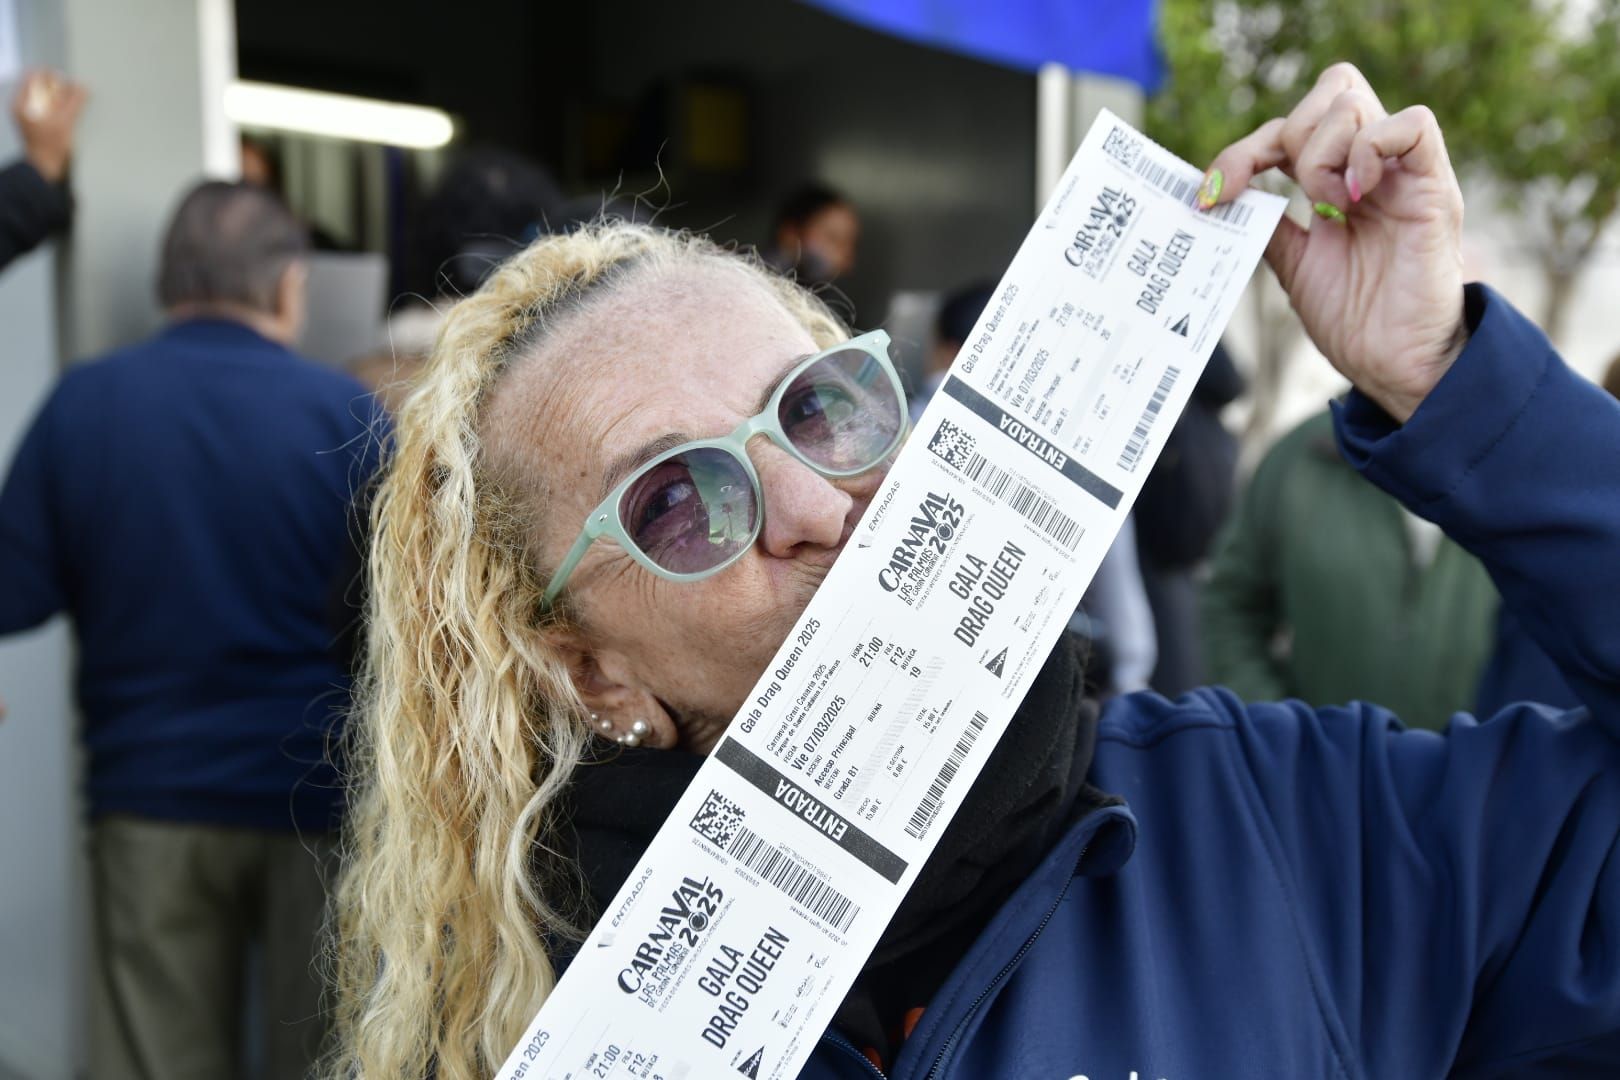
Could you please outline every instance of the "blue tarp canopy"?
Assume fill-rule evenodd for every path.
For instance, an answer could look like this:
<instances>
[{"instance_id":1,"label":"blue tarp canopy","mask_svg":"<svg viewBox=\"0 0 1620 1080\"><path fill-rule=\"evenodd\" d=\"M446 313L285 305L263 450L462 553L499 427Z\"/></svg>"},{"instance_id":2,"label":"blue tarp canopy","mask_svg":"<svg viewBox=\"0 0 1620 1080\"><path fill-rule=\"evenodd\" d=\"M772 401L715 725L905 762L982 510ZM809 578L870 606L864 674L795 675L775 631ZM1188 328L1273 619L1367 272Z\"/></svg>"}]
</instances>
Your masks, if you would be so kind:
<instances>
[{"instance_id":1,"label":"blue tarp canopy","mask_svg":"<svg viewBox=\"0 0 1620 1080\"><path fill-rule=\"evenodd\" d=\"M1155 0L804 0L814 6L872 28L904 38L1006 66L1032 71L1053 61L1076 71L1111 75L1133 81L1149 92L1157 87L1162 73L1153 35Z\"/></svg>"}]
</instances>

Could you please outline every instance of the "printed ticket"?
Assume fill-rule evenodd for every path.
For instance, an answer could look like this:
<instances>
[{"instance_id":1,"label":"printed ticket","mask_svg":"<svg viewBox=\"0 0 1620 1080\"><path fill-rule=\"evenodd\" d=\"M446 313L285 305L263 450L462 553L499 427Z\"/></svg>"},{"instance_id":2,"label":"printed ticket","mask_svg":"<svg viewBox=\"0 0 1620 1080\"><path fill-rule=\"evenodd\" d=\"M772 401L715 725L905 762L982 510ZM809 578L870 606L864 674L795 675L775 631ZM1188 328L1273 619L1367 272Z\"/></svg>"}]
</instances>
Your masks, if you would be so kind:
<instances>
[{"instance_id":1,"label":"printed ticket","mask_svg":"<svg viewBox=\"0 0 1620 1080\"><path fill-rule=\"evenodd\" d=\"M784 1080L796 1076L1008 723L1096 571L1243 291L1283 210L1284 199L1252 191L1211 213L1193 209L1200 173L1105 111L1090 131L839 560L737 716L497 1077Z\"/></svg>"}]
</instances>

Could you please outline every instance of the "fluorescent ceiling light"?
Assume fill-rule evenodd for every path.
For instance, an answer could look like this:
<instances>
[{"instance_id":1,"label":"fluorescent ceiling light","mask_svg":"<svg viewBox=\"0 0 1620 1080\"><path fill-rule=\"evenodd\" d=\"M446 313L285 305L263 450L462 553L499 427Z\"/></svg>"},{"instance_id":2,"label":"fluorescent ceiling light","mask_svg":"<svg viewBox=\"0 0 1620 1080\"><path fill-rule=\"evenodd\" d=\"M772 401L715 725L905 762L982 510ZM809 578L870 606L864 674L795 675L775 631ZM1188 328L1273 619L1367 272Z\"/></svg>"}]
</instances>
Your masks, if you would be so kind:
<instances>
[{"instance_id":1,"label":"fluorescent ceiling light","mask_svg":"<svg viewBox=\"0 0 1620 1080\"><path fill-rule=\"evenodd\" d=\"M262 83L236 81L225 90L225 115L240 125L421 149L438 148L451 141L454 126L447 113L437 109Z\"/></svg>"}]
</instances>

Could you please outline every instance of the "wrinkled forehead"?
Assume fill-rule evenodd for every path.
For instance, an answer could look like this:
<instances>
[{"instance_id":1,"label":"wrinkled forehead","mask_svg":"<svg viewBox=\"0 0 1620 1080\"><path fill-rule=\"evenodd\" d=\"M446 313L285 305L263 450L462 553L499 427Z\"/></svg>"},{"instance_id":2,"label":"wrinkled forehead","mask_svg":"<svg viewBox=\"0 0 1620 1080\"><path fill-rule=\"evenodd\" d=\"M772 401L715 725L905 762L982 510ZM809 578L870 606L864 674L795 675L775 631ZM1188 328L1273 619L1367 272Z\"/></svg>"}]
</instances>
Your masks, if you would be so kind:
<instances>
[{"instance_id":1,"label":"wrinkled forehead","mask_svg":"<svg viewBox=\"0 0 1620 1080\"><path fill-rule=\"evenodd\" d=\"M562 318L528 355L514 359L492 394L485 433L499 467L522 469L556 511L570 506L583 515L601 497L600 480L609 462L649 440L673 434L696 438L725 434L757 409L760 396L799 358L817 350L811 336L766 286L737 268L699 265L640 270Z\"/></svg>"}]
</instances>

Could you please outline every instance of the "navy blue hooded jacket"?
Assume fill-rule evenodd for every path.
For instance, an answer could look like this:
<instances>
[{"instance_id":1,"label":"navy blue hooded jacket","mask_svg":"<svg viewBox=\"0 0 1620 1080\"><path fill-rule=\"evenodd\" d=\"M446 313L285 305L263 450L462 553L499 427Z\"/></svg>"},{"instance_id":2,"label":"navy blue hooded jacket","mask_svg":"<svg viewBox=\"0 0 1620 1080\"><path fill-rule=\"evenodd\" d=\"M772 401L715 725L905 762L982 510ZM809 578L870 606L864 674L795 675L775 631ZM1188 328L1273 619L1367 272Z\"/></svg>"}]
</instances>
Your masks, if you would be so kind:
<instances>
[{"instance_id":1,"label":"navy blue hooded jacket","mask_svg":"<svg viewBox=\"0 0 1620 1080\"><path fill-rule=\"evenodd\" d=\"M1562 710L1576 708L1580 703L1561 675L1558 667L1536 643L1510 610L1502 608L1497 619L1492 654L1481 676L1474 708L1478 715L1492 715L1513 704L1530 701L1546 704Z\"/></svg>"},{"instance_id":2,"label":"navy blue hooded jacket","mask_svg":"<svg viewBox=\"0 0 1620 1080\"><path fill-rule=\"evenodd\" d=\"M0 634L34 626L60 611L72 614L77 644L77 697L83 712L91 815L123 813L158 819L277 829L324 829L333 824L342 796L327 753L330 728L347 701L347 673L334 652L328 601L346 558L349 499L375 467L377 442L369 429L373 401L355 379L314 365L236 322L200 320L178 323L146 341L66 372L25 435L0 495Z\"/></svg>"},{"instance_id":3,"label":"navy blue hooded jacket","mask_svg":"<svg viewBox=\"0 0 1620 1080\"><path fill-rule=\"evenodd\" d=\"M1373 704L1314 710L1300 703L1246 705L1224 690L1199 690L1173 702L1149 694L1120 698L1103 714L1090 779L1129 804L1096 809L1072 827L965 953L887 1070L907 1080L1234 1080L1240 1078L1620 1077L1620 617L1620 405L1564 367L1538 330L1477 285L1467 292L1472 338L1461 357L1404 428L1356 393L1335 414L1341 449L1358 470L1482 558L1515 613L1557 663L1585 707L1568 712L1518 705L1482 723L1459 715L1446 734L1408 730ZM801 1076L807 1080L872 1077L878 1073L844 1036L830 1030Z\"/></svg>"}]
</instances>

